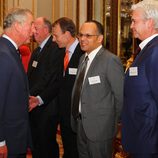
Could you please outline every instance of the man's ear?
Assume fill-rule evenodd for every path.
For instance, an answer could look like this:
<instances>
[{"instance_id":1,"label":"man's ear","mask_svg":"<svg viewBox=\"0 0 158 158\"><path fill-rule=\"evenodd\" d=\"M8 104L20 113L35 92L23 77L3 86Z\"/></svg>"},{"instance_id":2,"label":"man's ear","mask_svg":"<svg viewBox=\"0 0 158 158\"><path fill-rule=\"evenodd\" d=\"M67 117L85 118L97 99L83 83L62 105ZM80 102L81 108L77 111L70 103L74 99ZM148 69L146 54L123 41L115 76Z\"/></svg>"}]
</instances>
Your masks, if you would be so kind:
<instances>
[{"instance_id":1,"label":"man's ear","mask_svg":"<svg viewBox=\"0 0 158 158\"><path fill-rule=\"evenodd\" d=\"M104 37L102 36L104 35L99 35L98 38L99 43L102 43Z\"/></svg>"},{"instance_id":2,"label":"man's ear","mask_svg":"<svg viewBox=\"0 0 158 158\"><path fill-rule=\"evenodd\" d=\"M152 18L148 18L150 19L147 19L147 26L149 30L152 28L154 28L155 24L154 20Z\"/></svg>"},{"instance_id":3,"label":"man's ear","mask_svg":"<svg viewBox=\"0 0 158 158\"><path fill-rule=\"evenodd\" d=\"M65 32L66 36L67 37L71 36L70 32L68 31Z\"/></svg>"},{"instance_id":4,"label":"man's ear","mask_svg":"<svg viewBox=\"0 0 158 158\"><path fill-rule=\"evenodd\" d=\"M22 29L22 25L20 23L16 22L13 24L13 25L16 31L18 32Z\"/></svg>"}]
</instances>

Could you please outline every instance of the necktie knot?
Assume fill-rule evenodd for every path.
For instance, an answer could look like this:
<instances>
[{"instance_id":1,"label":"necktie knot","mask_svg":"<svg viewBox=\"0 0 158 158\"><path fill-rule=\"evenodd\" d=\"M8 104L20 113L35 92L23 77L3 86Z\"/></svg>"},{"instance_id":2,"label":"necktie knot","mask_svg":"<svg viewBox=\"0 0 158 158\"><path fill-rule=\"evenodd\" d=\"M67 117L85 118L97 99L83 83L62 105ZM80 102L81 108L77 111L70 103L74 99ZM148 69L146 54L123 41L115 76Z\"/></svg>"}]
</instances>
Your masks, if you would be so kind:
<instances>
[{"instance_id":1,"label":"necktie knot","mask_svg":"<svg viewBox=\"0 0 158 158\"><path fill-rule=\"evenodd\" d=\"M36 49L36 52L40 53L41 49L42 48L38 46Z\"/></svg>"},{"instance_id":2,"label":"necktie knot","mask_svg":"<svg viewBox=\"0 0 158 158\"><path fill-rule=\"evenodd\" d=\"M84 60L84 62L88 62L89 58L88 59L88 55L87 55Z\"/></svg>"},{"instance_id":3,"label":"necktie knot","mask_svg":"<svg viewBox=\"0 0 158 158\"><path fill-rule=\"evenodd\" d=\"M139 48L138 46L136 50L133 54L133 58L135 59L137 55L138 55L141 50L140 46Z\"/></svg>"},{"instance_id":4,"label":"necktie knot","mask_svg":"<svg viewBox=\"0 0 158 158\"><path fill-rule=\"evenodd\" d=\"M86 68L88 60L89 60L88 55L84 58L84 59L81 66L81 70L80 70L81 72L83 68ZM85 73L85 72L84 71L84 73Z\"/></svg>"}]
</instances>

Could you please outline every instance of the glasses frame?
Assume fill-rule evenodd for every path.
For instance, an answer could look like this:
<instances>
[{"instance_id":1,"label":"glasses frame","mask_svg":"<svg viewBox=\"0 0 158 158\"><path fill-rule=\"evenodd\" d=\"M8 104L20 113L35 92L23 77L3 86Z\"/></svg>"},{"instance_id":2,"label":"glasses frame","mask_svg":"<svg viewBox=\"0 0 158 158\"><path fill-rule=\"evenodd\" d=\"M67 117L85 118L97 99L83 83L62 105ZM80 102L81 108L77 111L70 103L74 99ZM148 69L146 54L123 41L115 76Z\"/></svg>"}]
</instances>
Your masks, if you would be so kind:
<instances>
[{"instance_id":1,"label":"glasses frame","mask_svg":"<svg viewBox=\"0 0 158 158\"><path fill-rule=\"evenodd\" d=\"M79 33L78 36L80 38L84 37L89 38L90 38L94 36L101 36L97 34L96 35L92 34L93 35L89 34L85 34Z\"/></svg>"}]
</instances>

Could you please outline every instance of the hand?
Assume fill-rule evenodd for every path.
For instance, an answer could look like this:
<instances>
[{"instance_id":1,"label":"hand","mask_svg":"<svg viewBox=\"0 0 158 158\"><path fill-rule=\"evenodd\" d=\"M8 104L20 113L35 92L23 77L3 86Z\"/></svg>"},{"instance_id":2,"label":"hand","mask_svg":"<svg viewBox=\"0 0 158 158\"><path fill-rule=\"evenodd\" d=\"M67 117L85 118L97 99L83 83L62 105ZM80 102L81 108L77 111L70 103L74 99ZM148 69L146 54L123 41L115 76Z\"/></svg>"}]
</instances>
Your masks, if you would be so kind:
<instances>
[{"instance_id":1,"label":"hand","mask_svg":"<svg viewBox=\"0 0 158 158\"><path fill-rule=\"evenodd\" d=\"M6 145L2 146L0 148L0 158L7 158L7 152L8 154L7 147Z\"/></svg>"},{"instance_id":2,"label":"hand","mask_svg":"<svg viewBox=\"0 0 158 158\"><path fill-rule=\"evenodd\" d=\"M31 111L40 104L40 103L37 97L33 96L30 96L29 99L29 113Z\"/></svg>"}]
</instances>

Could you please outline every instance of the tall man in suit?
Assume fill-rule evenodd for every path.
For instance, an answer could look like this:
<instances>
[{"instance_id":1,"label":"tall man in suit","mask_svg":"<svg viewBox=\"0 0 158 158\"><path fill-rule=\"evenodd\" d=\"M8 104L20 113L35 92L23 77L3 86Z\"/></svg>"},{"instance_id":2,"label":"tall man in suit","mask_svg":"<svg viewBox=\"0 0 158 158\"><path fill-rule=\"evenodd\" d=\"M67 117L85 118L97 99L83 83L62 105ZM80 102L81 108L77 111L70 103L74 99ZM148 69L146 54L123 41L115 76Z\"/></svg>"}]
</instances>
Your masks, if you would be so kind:
<instances>
[{"instance_id":1,"label":"tall man in suit","mask_svg":"<svg viewBox=\"0 0 158 158\"><path fill-rule=\"evenodd\" d=\"M64 150L64 154L63 158L78 158L77 142L76 133L73 132L71 126L70 120L71 108L71 95L73 86L76 76L79 60L83 52L80 48L79 42L77 38L76 37L76 28L74 23L71 19L64 17L55 21L52 28L53 32L53 40L57 43L60 48L65 48L65 56L64 61L66 60L67 52L68 54L68 64L67 66L65 62L65 67L63 70L63 78L61 83L61 87L59 95L60 115L60 123L61 133Z\"/></svg>"},{"instance_id":2,"label":"tall man in suit","mask_svg":"<svg viewBox=\"0 0 158 158\"><path fill-rule=\"evenodd\" d=\"M141 50L135 59L133 63L126 73L125 77L124 92L124 104L122 116L122 142L124 149L132 155L132 158L158 158L158 65L157 61L158 57L158 2L154 1L145 1L145 0L133 5L132 6L132 19L131 28L133 32L134 37L138 38L142 41L139 45Z\"/></svg>"},{"instance_id":3,"label":"tall man in suit","mask_svg":"<svg viewBox=\"0 0 158 158\"><path fill-rule=\"evenodd\" d=\"M9 12L6 16L4 20L4 31L2 37L0 37L0 47L1 45L0 54L0 157L7 158L26 158L26 154L27 148L29 144L30 139L29 114L28 116L29 92L27 78L22 64L20 59L20 55L18 51L17 52L18 47L25 43L30 41L30 37L31 37L34 29L33 26L33 16L29 9L22 9L14 9Z\"/></svg>"},{"instance_id":4,"label":"tall man in suit","mask_svg":"<svg viewBox=\"0 0 158 158\"><path fill-rule=\"evenodd\" d=\"M58 102L57 98L60 86L60 82L62 77L62 73L64 53L58 47L56 43L52 42L52 38L51 34L52 26L49 20L43 17L40 17L35 20L34 24L35 28L34 37L39 46L33 53L31 57L28 69L28 74L30 93L30 107L29 105L30 113L30 119L33 142L34 147L33 152L33 158L59 158L59 148L56 140L56 136L58 121Z\"/></svg>"},{"instance_id":5,"label":"tall man in suit","mask_svg":"<svg viewBox=\"0 0 158 158\"><path fill-rule=\"evenodd\" d=\"M82 50L86 52L80 59L80 63L72 94L72 128L77 131L78 142L79 156L81 158L112 158L112 142L114 137L116 133L116 128L117 124L120 114L122 106L123 94L123 80L124 76L123 67L121 62L118 57L111 53L102 46L104 32L103 27L100 23L94 20L85 22L81 27L79 34L79 39ZM87 65L82 83L79 85L81 77L83 74L82 67L86 59ZM77 89L79 93L80 88L80 96L78 96Z\"/></svg>"}]
</instances>

